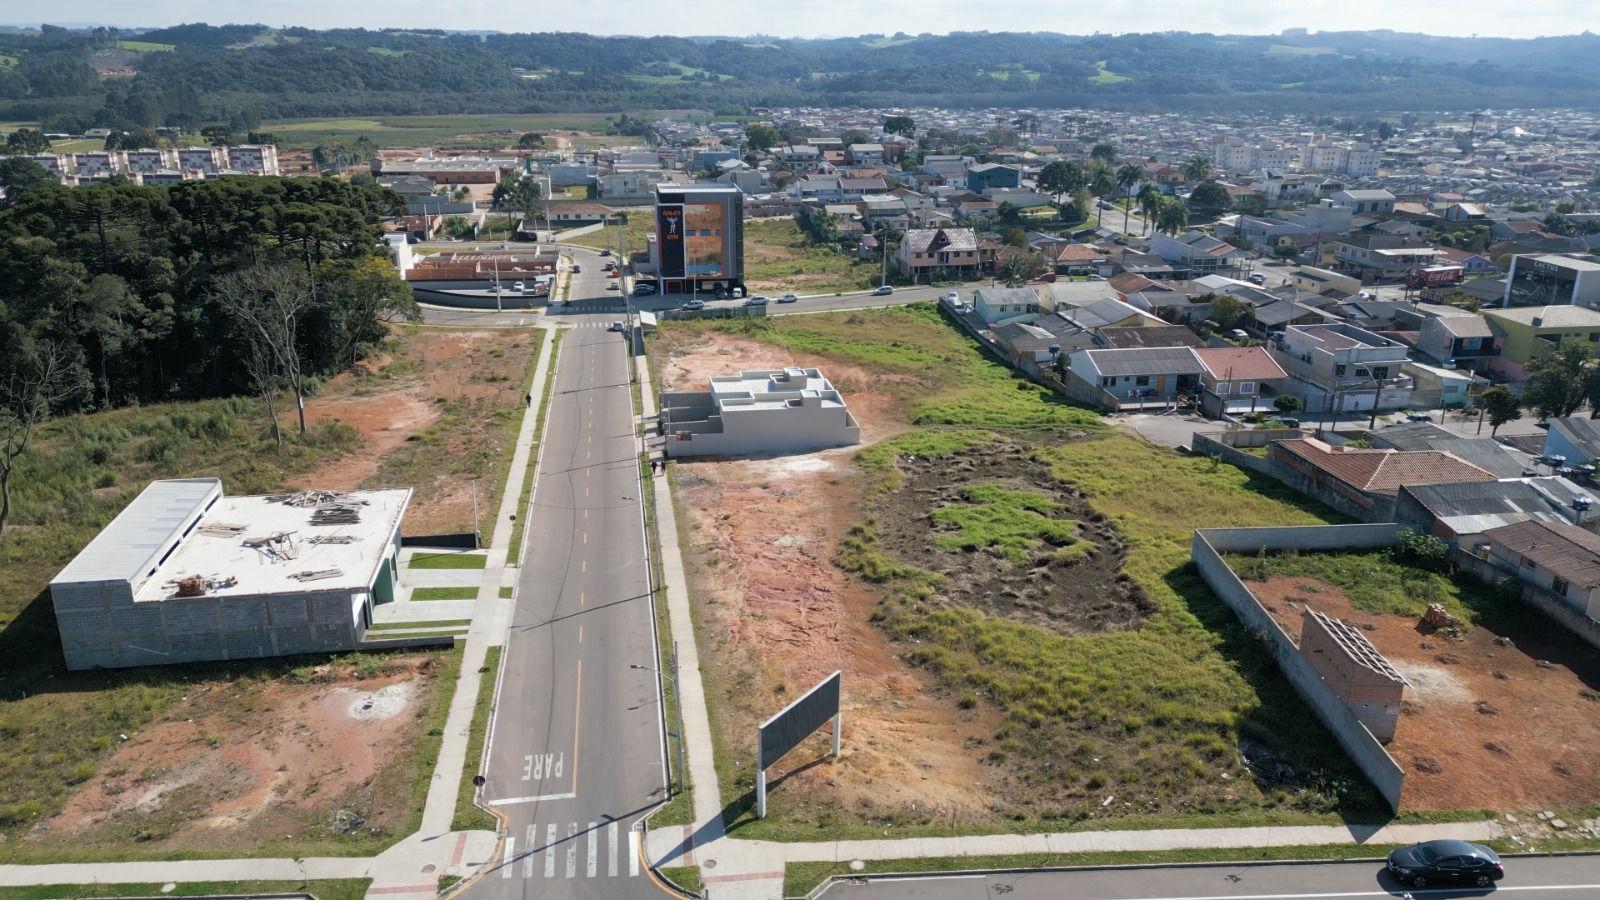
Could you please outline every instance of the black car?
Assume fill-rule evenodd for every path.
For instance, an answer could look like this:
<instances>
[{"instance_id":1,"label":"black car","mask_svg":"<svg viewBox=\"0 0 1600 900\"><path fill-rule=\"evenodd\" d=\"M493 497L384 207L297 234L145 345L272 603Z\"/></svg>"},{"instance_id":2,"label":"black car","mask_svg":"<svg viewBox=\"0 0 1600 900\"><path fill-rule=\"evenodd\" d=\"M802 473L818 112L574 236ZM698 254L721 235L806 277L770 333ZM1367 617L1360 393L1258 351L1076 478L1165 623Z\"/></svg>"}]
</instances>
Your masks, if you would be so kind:
<instances>
[{"instance_id":1,"label":"black car","mask_svg":"<svg viewBox=\"0 0 1600 900\"><path fill-rule=\"evenodd\" d=\"M1486 887L1504 877L1504 869L1498 855L1490 848L1460 840L1434 840L1391 851L1387 864L1388 871L1403 883L1420 888L1430 883L1448 883L1467 884Z\"/></svg>"}]
</instances>

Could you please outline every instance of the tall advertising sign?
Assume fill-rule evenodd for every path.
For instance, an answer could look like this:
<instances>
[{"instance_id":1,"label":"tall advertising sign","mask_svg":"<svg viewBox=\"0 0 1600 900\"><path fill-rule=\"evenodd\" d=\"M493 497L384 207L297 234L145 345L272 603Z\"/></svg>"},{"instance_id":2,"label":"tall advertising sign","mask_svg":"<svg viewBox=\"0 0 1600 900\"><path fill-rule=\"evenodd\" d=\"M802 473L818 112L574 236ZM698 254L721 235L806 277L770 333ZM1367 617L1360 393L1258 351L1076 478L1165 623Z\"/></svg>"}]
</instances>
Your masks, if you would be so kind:
<instances>
[{"instance_id":1,"label":"tall advertising sign","mask_svg":"<svg viewBox=\"0 0 1600 900\"><path fill-rule=\"evenodd\" d=\"M657 207L657 236L661 278L682 278L685 272L684 205L680 204L663 204Z\"/></svg>"}]
</instances>

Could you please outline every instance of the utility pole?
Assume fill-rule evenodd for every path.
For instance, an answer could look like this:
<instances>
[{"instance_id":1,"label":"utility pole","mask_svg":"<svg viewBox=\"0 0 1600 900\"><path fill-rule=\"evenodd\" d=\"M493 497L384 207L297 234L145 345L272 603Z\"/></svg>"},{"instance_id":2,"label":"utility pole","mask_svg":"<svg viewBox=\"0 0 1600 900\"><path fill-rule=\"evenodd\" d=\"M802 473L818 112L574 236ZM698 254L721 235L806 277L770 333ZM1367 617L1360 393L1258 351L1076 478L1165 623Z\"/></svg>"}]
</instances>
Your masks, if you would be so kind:
<instances>
[{"instance_id":1,"label":"utility pole","mask_svg":"<svg viewBox=\"0 0 1600 900\"><path fill-rule=\"evenodd\" d=\"M494 280L496 304L497 312L503 312L501 293L501 284L498 266L498 254L494 258Z\"/></svg>"}]
</instances>

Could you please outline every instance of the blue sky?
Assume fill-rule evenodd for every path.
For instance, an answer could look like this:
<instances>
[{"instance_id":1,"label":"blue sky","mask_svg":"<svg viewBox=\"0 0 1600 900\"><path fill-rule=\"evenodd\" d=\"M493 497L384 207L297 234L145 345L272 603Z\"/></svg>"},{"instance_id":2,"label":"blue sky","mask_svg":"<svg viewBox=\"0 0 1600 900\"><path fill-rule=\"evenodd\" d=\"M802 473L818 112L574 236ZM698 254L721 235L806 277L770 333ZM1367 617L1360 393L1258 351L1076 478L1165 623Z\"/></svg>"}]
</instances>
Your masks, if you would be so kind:
<instances>
[{"instance_id":1,"label":"blue sky","mask_svg":"<svg viewBox=\"0 0 1600 900\"><path fill-rule=\"evenodd\" d=\"M603 34L699 34L817 36L878 32L942 32L971 29L1049 31L1071 33L1179 30L1236 33L1274 33L1288 27L1347 30L1384 29L1441 34L1522 37L1600 30L1600 3L1595 0L1526 0L1511 6L1499 0L1266 0L1098 0L1094 3L1068 3L1061 0L893 0L792 0L772 2L757 0L604 0L598 3L566 3L549 0L384 0L380 3L318 0L139 0L61 0L50 5L51 21L67 23L99 22L129 25L163 25L189 21L242 22L319 27L429 27L515 31L579 31ZM0 20L24 21L0 13Z\"/></svg>"}]
</instances>

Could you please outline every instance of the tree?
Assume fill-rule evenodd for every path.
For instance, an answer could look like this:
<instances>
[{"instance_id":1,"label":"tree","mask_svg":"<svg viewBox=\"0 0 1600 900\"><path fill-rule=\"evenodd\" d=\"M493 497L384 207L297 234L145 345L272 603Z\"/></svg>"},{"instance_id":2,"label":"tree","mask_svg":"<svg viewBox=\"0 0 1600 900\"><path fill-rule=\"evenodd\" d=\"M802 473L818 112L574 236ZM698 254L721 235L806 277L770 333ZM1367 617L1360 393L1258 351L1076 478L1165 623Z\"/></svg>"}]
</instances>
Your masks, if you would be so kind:
<instances>
[{"instance_id":1,"label":"tree","mask_svg":"<svg viewBox=\"0 0 1600 900\"><path fill-rule=\"evenodd\" d=\"M1570 417L1586 400L1592 377L1594 345L1582 339L1566 339L1556 349L1527 364L1530 375L1523 393L1524 402L1542 419Z\"/></svg>"},{"instance_id":2,"label":"tree","mask_svg":"<svg viewBox=\"0 0 1600 900\"><path fill-rule=\"evenodd\" d=\"M1281 393L1275 397L1273 405L1282 415L1288 416L1300 411L1303 405L1301 399L1293 394Z\"/></svg>"},{"instance_id":3,"label":"tree","mask_svg":"<svg viewBox=\"0 0 1600 900\"><path fill-rule=\"evenodd\" d=\"M1135 200L1139 207L1144 224L1145 232L1156 224L1153 220L1160 208L1163 197L1160 191L1154 184L1145 183L1140 188Z\"/></svg>"},{"instance_id":4,"label":"tree","mask_svg":"<svg viewBox=\"0 0 1600 900\"><path fill-rule=\"evenodd\" d=\"M1183 165L1183 172L1186 179L1195 182L1204 181L1211 177L1212 167L1211 159L1203 155L1194 155Z\"/></svg>"},{"instance_id":5,"label":"tree","mask_svg":"<svg viewBox=\"0 0 1600 900\"><path fill-rule=\"evenodd\" d=\"M1060 197L1075 194L1089 184L1087 176L1079 164L1070 160L1058 160L1045 165L1037 177L1038 187L1047 192L1058 202Z\"/></svg>"},{"instance_id":6,"label":"tree","mask_svg":"<svg viewBox=\"0 0 1600 900\"><path fill-rule=\"evenodd\" d=\"M1040 118L1037 114L1029 113L1023 113L1013 120L1011 124L1016 131L1024 135L1032 135L1037 134L1041 124Z\"/></svg>"},{"instance_id":7,"label":"tree","mask_svg":"<svg viewBox=\"0 0 1600 900\"><path fill-rule=\"evenodd\" d=\"M5 152L12 155L36 155L48 152L52 146L41 130L29 128L20 128L10 133L5 143Z\"/></svg>"},{"instance_id":8,"label":"tree","mask_svg":"<svg viewBox=\"0 0 1600 900\"><path fill-rule=\"evenodd\" d=\"M30 159L14 158L0 159L0 187L6 195L4 200L0 202L7 206L14 205L30 192L45 189L59 184L57 178L42 166Z\"/></svg>"},{"instance_id":9,"label":"tree","mask_svg":"<svg viewBox=\"0 0 1600 900\"><path fill-rule=\"evenodd\" d=\"M759 152L768 150L777 144L781 140L781 136L776 128L766 123L752 123L746 126L745 133L746 140L752 148Z\"/></svg>"},{"instance_id":10,"label":"tree","mask_svg":"<svg viewBox=\"0 0 1600 900\"><path fill-rule=\"evenodd\" d=\"M537 229L537 220L544 207L541 182L530 176L524 176L517 182L513 197L517 207L523 214L525 223L531 220Z\"/></svg>"},{"instance_id":11,"label":"tree","mask_svg":"<svg viewBox=\"0 0 1600 900\"><path fill-rule=\"evenodd\" d=\"M914 118L908 116L898 115L888 117L884 120L883 127L884 132L909 137L913 137L916 131Z\"/></svg>"},{"instance_id":12,"label":"tree","mask_svg":"<svg viewBox=\"0 0 1600 900\"><path fill-rule=\"evenodd\" d=\"M1090 158L1109 166L1114 165L1118 156L1118 150L1115 144L1107 142L1102 142L1094 145L1090 152Z\"/></svg>"},{"instance_id":13,"label":"tree","mask_svg":"<svg viewBox=\"0 0 1600 900\"><path fill-rule=\"evenodd\" d=\"M1191 210L1204 217L1213 217L1228 209L1232 203L1231 196L1223 186L1217 182L1208 180L1200 184L1191 192L1188 202Z\"/></svg>"},{"instance_id":14,"label":"tree","mask_svg":"<svg viewBox=\"0 0 1600 900\"><path fill-rule=\"evenodd\" d=\"M223 124L218 124L201 127L200 134L213 146L230 146L234 141L233 128L229 125Z\"/></svg>"},{"instance_id":15,"label":"tree","mask_svg":"<svg viewBox=\"0 0 1600 900\"><path fill-rule=\"evenodd\" d=\"M214 302L231 316L244 332L241 336L248 357L258 353L267 359L274 378L289 388L295 397L299 431L303 436L307 431L305 412L305 388L300 344L302 334L301 323L313 304L310 281L300 267L279 263L257 265L228 274L217 280L212 293Z\"/></svg>"},{"instance_id":16,"label":"tree","mask_svg":"<svg viewBox=\"0 0 1600 900\"><path fill-rule=\"evenodd\" d=\"M1521 401L1505 386L1498 385L1485 390L1477 400L1476 405L1487 417L1491 426L1491 436L1495 435L1499 427L1509 422L1522 418Z\"/></svg>"},{"instance_id":17,"label":"tree","mask_svg":"<svg viewBox=\"0 0 1600 900\"><path fill-rule=\"evenodd\" d=\"M519 136L517 143L517 148L526 150L539 149L545 147L545 139L542 134L535 132L527 132Z\"/></svg>"},{"instance_id":18,"label":"tree","mask_svg":"<svg viewBox=\"0 0 1600 900\"><path fill-rule=\"evenodd\" d=\"M1094 196L1102 201L1116 192L1116 177L1114 171L1104 163L1097 163L1091 168L1089 190ZM1100 226L1103 214L1103 209L1099 202L1095 205L1096 221L1096 228Z\"/></svg>"},{"instance_id":19,"label":"tree","mask_svg":"<svg viewBox=\"0 0 1600 900\"><path fill-rule=\"evenodd\" d=\"M1045 268L1042 258L1035 254L1014 251L1006 253L996 273L997 279L1007 287L1022 287L1030 280L1042 274Z\"/></svg>"},{"instance_id":20,"label":"tree","mask_svg":"<svg viewBox=\"0 0 1600 900\"><path fill-rule=\"evenodd\" d=\"M11 510L12 481L36 431L62 404L81 389L81 382L74 378L70 348L60 343L41 342L23 349L16 364L0 383L0 535L2 535Z\"/></svg>"},{"instance_id":21,"label":"tree","mask_svg":"<svg viewBox=\"0 0 1600 900\"><path fill-rule=\"evenodd\" d=\"M1188 225L1188 209L1184 202L1174 197L1162 196L1155 217L1155 227L1158 232L1175 236L1186 229Z\"/></svg>"},{"instance_id":22,"label":"tree","mask_svg":"<svg viewBox=\"0 0 1600 900\"><path fill-rule=\"evenodd\" d=\"M1117 168L1115 175L1116 183L1124 205L1124 234L1128 231L1129 216L1131 204L1128 200L1127 195L1130 189L1141 182L1143 177L1143 169L1135 163L1127 163Z\"/></svg>"},{"instance_id":23,"label":"tree","mask_svg":"<svg viewBox=\"0 0 1600 900\"><path fill-rule=\"evenodd\" d=\"M1218 327L1225 331L1233 329L1251 313L1251 307L1232 295L1222 294L1213 296L1210 302L1210 311L1209 319L1217 323Z\"/></svg>"}]
</instances>

